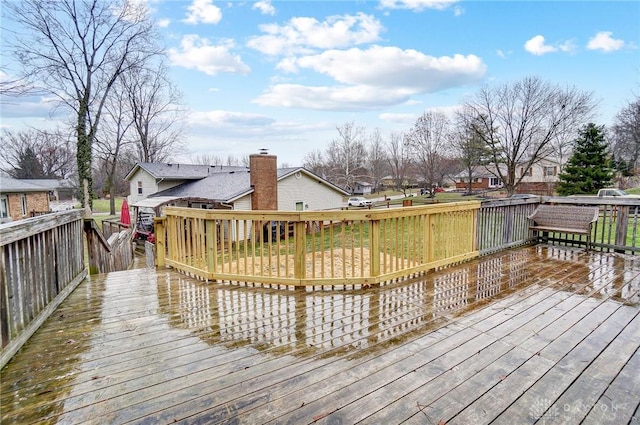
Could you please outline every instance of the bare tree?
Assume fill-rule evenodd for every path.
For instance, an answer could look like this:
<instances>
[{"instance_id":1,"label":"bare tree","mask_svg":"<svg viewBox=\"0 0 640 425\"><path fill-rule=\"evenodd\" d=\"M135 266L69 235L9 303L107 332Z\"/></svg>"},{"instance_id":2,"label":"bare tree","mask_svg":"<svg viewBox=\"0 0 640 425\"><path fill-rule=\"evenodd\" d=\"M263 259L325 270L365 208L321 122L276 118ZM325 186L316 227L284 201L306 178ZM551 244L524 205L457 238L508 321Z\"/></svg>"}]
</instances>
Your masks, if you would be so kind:
<instances>
[{"instance_id":1,"label":"bare tree","mask_svg":"<svg viewBox=\"0 0 640 425\"><path fill-rule=\"evenodd\" d=\"M496 170L509 195L513 194L523 177L532 166L548 155L552 154L552 143L561 131L579 127L594 109L594 103L590 94L571 87L565 88L543 81L536 77L528 77L514 83L484 88L465 102L464 109L467 113L466 124L475 129L478 136L490 147L493 164L504 164ZM523 173L516 173L517 167L522 167Z\"/></svg>"},{"instance_id":2,"label":"bare tree","mask_svg":"<svg viewBox=\"0 0 640 425\"><path fill-rule=\"evenodd\" d=\"M637 170L640 166L640 96L633 101L628 104L628 105L618 112L614 119L614 123L612 127L613 144L612 149L617 161L625 160L628 170Z\"/></svg>"},{"instance_id":3,"label":"bare tree","mask_svg":"<svg viewBox=\"0 0 640 425\"><path fill-rule=\"evenodd\" d=\"M18 131L3 130L0 139L3 148L0 151L0 157L8 167L5 171L10 175L17 178L45 178L66 179L72 177L75 171L74 162L74 145L70 139L69 135L60 130L46 131L40 131L33 129ZM31 162L36 168L38 174L34 174L34 167L29 170L25 169L26 162Z\"/></svg>"},{"instance_id":4,"label":"bare tree","mask_svg":"<svg viewBox=\"0 0 640 425\"><path fill-rule=\"evenodd\" d=\"M363 139L365 131L363 127L356 127L353 122L348 122L337 128L339 137L331 142L327 149L326 156L330 181L344 188L348 191L352 192L355 187L355 183L360 180L366 179L367 175L367 171L365 166L366 156L366 150Z\"/></svg>"},{"instance_id":5,"label":"bare tree","mask_svg":"<svg viewBox=\"0 0 640 425\"><path fill-rule=\"evenodd\" d=\"M191 156L190 161L194 164L205 165L216 166L220 166L224 164L224 160L220 157L216 155L210 154L203 154L199 155Z\"/></svg>"},{"instance_id":6,"label":"bare tree","mask_svg":"<svg viewBox=\"0 0 640 425\"><path fill-rule=\"evenodd\" d=\"M118 180L122 180L123 174L118 175L117 170L124 168L119 166L122 151L133 144L134 139L130 130L133 126L132 113L129 107L127 89L122 80L118 80L106 100L104 107L102 124L96 135L94 143L94 149L97 160L97 172L102 178L102 191L109 194L111 215L115 215L115 200ZM131 147L130 151L135 150Z\"/></svg>"},{"instance_id":7,"label":"bare tree","mask_svg":"<svg viewBox=\"0 0 640 425\"><path fill-rule=\"evenodd\" d=\"M327 177L327 166L324 160L323 155L321 151L316 149L311 151L306 154L303 160L303 167L322 177L326 179Z\"/></svg>"},{"instance_id":8,"label":"bare tree","mask_svg":"<svg viewBox=\"0 0 640 425\"><path fill-rule=\"evenodd\" d=\"M380 188L383 177L388 174L389 167L387 154L382 137L380 133L379 129L375 129L370 136L368 150L368 168L373 185L376 192Z\"/></svg>"},{"instance_id":9,"label":"bare tree","mask_svg":"<svg viewBox=\"0 0 640 425\"><path fill-rule=\"evenodd\" d=\"M449 121L444 113L434 112L426 112L418 118L411 131L405 136L406 140L419 174L422 178L426 189L433 197L435 188L441 183L446 173L445 160L447 156L450 136Z\"/></svg>"},{"instance_id":10,"label":"bare tree","mask_svg":"<svg viewBox=\"0 0 640 425\"><path fill-rule=\"evenodd\" d=\"M12 77L7 71L6 67L0 67L0 95L16 97L26 95L32 95L37 94L37 91L23 78Z\"/></svg>"},{"instance_id":11,"label":"bare tree","mask_svg":"<svg viewBox=\"0 0 640 425\"><path fill-rule=\"evenodd\" d=\"M137 139L136 148L138 160L142 162L164 162L183 146L181 139L184 131L185 111L181 104L181 94L169 79L166 66L161 62L152 67L137 68L133 67L129 72L121 76L129 109L133 120L132 127Z\"/></svg>"},{"instance_id":12,"label":"bare tree","mask_svg":"<svg viewBox=\"0 0 640 425\"><path fill-rule=\"evenodd\" d=\"M456 129L451 134L450 140L453 147L457 152L459 162L461 167L466 171L467 177L467 194L473 193L473 178L474 172L479 167L487 164L490 156L490 151L485 141L486 138L479 137L475 131L480 129L478 125L469 125L467 122L467 114L463 111L459 111L458 116Z\"/></svg>"},{"instance_id":13,"label":"bare tree","mask_svg":"<svg viewBox=\"0 0 640 425\"><path fill-rule=\"evenodd\" d=\"M409 154L409 150L406 145L403 135L398 133L392 133L388 142L388 161L391 174L395 183L396 190L402 190L406 196L407 182L408 176L411 165Z\"/></svg>"},{"instance_id":14,"label":"bare tree","mask_svg":"<svg viewBox=\"0 0 640 425\"><path fill-rule=\"evenodd\" d=\"M14 54L23 67L25 76L30 82L48 91L58 99L60 104L71 109L75 115L77 144L76 155L79 180L84 189L81 195L85 208L89 210L92 187L92 149L105 101L117 79L132 68L138 68L150 58L158 53L152 24L143 3L129 0L104 1L100 0L25 0L3 4L8 10L8 17L21 27L10 43Z\"/></svg>"}]
</instances>

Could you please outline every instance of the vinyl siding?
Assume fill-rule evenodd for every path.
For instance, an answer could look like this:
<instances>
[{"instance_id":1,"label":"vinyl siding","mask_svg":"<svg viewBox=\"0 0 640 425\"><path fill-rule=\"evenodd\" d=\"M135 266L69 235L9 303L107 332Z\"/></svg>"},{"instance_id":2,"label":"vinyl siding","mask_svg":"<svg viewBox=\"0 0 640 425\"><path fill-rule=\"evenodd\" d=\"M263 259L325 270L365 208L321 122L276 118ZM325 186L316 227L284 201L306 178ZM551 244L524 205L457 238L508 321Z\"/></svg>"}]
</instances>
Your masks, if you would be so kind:
<instances>
[{"instance_id":1,"label":"vinyl siding","mask_svg":"<svg viewBox=\"0 0 640 425\"><path fill-rule=\"evenodd\" d=\"M132 177L130 181L130 188L129 203L132 204L136 202L146 198L152 194L157 192L158 190L155 180L152 176L142 169L139 169ZM142 181L142 194L138 195L138 181Z\"/></svg>"},{"instance_id":2,"label":"vinyl siding","mask_svg":"<svg viewBox=\"0 0 640 425\"><path fill-rule=\"evenodd\" d=\"M296 211L296 202L302 202L306 210L317 210L340 209L343 205L343 195L332 188L310 177L304 173L296 173L279 181L278 186L278 209L282 211Z\"/></svg>"}]
</instances>

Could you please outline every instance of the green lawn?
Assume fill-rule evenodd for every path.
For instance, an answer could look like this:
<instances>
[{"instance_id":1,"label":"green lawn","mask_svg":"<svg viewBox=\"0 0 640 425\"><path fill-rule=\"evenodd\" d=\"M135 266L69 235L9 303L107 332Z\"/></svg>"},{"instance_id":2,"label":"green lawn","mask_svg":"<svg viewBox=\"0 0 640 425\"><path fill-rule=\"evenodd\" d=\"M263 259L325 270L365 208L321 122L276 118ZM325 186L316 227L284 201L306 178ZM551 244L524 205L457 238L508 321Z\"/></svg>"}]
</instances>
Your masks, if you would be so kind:
<instances>
[{"instance_id":1,"label":"green lawn","mask_svg":"<svg viewBox=\"0 0 640 425\"><path fill-rule=\"evenodd\" d=\"M116 215L109 215L110 209L110 203L109 199L94 199L93 202L92 217L96 223L99 228L102 229L102 221L108 219L119 218L121 208L124 198L115 198L115 207Z\"/></svg>"},{"instance_id":2,"label":"green lawn","mask_svg":"<svg viewBox=\"0 0 640 425\"><path fill-rule=\"evenodd\" d=\"M110 213L110 199L93 199L93 213ZM115 198L115 206L116 214L119 214L124 198Z\"/></svg>"}]
</instances>

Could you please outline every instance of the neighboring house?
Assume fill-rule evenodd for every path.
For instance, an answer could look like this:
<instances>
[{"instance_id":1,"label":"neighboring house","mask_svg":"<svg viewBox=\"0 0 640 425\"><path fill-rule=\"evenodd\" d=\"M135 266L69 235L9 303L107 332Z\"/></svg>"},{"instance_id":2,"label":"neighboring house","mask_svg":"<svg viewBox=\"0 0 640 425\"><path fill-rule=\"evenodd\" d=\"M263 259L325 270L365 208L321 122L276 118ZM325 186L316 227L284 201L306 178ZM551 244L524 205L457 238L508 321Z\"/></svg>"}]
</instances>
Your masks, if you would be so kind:
<instances>
[{"instance_id":1,"label":"neighboring house","mask_svg":"<svg viewBox=\"0 0 640 425\"><path fill-rule=\"evenodd\" d=\"M503 185L498 175L497 170L491 166L476 166L472 168L471 180L472 186L472 190L479 191L497 189L501 188ZM467 190L468 188L469 175L468 170L465 170L454 176L455 182L455 186L457 190Z\"/></svg>"},{"instance_id":2,"label":"neighboring house","mask_svg":"<svg viewBox=\"0 0 640 425\"><path fill-rule=\"evenodd\" d=\"M29 179L28 182L39 186L46 187L49 191L49 197L50 201L70 201L75 200L75 194L76 188L74 184L71 180L65 179L60 180L54 179Z\"/></svg>"},{"instance_id":3,"label":"neighboring house","mask_svg":"<svg viewBox=\"0 0 640 425\"><path fill-rule=\"evenodd\" d=\"M187 164L157 163L137 163L125 177L130 186L129 203L133 204L154 194L187 182L191 182L200 180L212 174L221 172L242 171L248 171L247 167L229 166L218 166Z\"/></svg>"},{"instance_id":4,"label":"neighboring house","mask_svg":"<svg viewBox=\"0 0 640 425\"><path fill-rule=\"evenodd\" d=\"M370 183L366 182L355 182L354 187L353 194L360 195L372 194L372 186Z\"/></svg>"},{"instance_id":5,"label":"neighboring house","mask_svg":"<svg viewBox=\"0 0 640 425\"><path fill-rule=\"evenodd\" d=\"M214 209L294 211L340 209L343 205L343 199L349 193L307 170L301 167L277 169L276 157L272 155L258 154L250 156L250 167L217 167L177 164L137 164L127 176L131 186L130 204L133 206L155 208L157 213L159 208L165 205L186 206L196 208ZM155 184L160 190L145 195L145 190L152 191ZM142 194L137 191L138 187L142 187Z\"/></svg>"},{"instance_id":6,"label":"neighboring house","mask_svg":"<svg viewBox=\"0 0 640 425\"><path fill-rule=\"evenodd\" d=\"M32 183L28 180L0 177L0 223L4 223L19 220L30 217L50 211L49 196L49 189Z\"/></svg>"},{"instance_id":7,"label":"neighboring house","mask_svg":"<svg viewBox=\"0 0 640 425\"><path fill-rule=\"evenodd\" d=\"M522 180L515 191L518 193L527 193L541 195L553 195L558 180L558 176L562 169L562 165L557 159L549 158L545 158L534 164L527 170L525 170L525 165L518 166L517 171L518 177L523 176Z\"/></svg>"}]
</instances>

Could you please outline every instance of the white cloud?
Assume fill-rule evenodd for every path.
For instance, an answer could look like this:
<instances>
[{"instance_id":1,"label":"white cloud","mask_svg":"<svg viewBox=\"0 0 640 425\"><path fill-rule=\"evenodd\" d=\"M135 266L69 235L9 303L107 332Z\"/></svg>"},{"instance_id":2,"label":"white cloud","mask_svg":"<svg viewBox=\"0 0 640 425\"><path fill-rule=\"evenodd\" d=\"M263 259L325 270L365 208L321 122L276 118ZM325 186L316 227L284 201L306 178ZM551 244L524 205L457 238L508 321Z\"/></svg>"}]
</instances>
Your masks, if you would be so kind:
<instances>
[{"instance_id":1,"label":"white cloud","mask_svg":"<svg viewBox=\"0 0 640 425\"><path fill-rule=\"evenodd\" d=\"M329 50L320 54L286 59L279 64L279 68L292 72L302 68L309 69L330 77L340 84L333 86L307 86L299 84L274 84L253 102L260 105L323 110L351 111L358 110L372 110L391 105L406 104L412 101L411 96L418 94L430 93L479 81L483 78L486 72L486 66L479 57L472 55L465 56L460 55L437 57L429 56L415 50L405 50L395 47L374 46L364 50L354 48L346 50Z\"/></svg>"},{"instance_id":2,"label":"white cloud","mask_svg":"<svg viewBox=\"0 0 640 425\"><path fill-rule=\"evenodd\" d=\"M222 18L222 10L213 4L212 0L193 0L192 4L188 8L188 13L186 17L183 21L189 24L205 23L210 24L218 24Z\"/></svg>"},{"instance_id":3,"label":"white cloud","mask_svg":"<svg viewBox=\"0 0 640 425\"><path fill-rule=\"evenodd\" d=\"M573 40L568 40L558 46L559 50L563 52L570 53L574 52L577 49Z\"/></svg>"},{"instance_id":4,"label":"white cloud","mask_svg":"<svg viewBox=\"0 0 640 425\"><path fill-rule=\"evenodd\" d=\"M458 6L455 6L453 10L454 10L454 16L459 16L463 15L465 11L462 7Z\"/></svg>"},{"instance_id":5,"label":"white cloud","mask_svg":"<svg viewBox=\"0 0 640 425\"><path fill-rule=\"evenodd\" d=\"M394 113L383 113L378 116L379 119L385 121L400 124L413 124L417 118L416 114L406 114Z\"/></svg>"},{"instance_id":6,"label":"white cloud","mask_svg":"<svg viewBox=\"0 0 640 425\"><path fill-rule=\"evenodd\" d=\"M380 34L384 29L379 20L370 15L361 13L354 15L332 16L321 22L314 18L306 17L294 17L286 25L270 24L260 26L260 30L267 34L251 38L247 44L250 47L268 55L287 55L295 53L309 53L316 49L329 49L374 42L380 39Z\"/></svg>"},{"instance_id":7,"label":"white cloud","mask_svg":"<svg viewBox=\"0 0 640 425\"><path fill-rule=\"evenodd\" d=\"M421 11L425 9L433 9L442 10L457 2L459 0L380 0L380 7L384 9L407 9L417 11Z\"/></svg>"},{"instance_id":8,"label":"white cloud","mask_svg":"<svg viewBox=\"0 0 640 425\"><path fill-rule=\"evenodd\" d=\"M294 84L278 84L270 87L268 91L252 101L253 103L263 106L273 106L316 110L339 111L350 111L371 110L386 106L395 105L406 101L411 93L398 90L390 90L367 86L337 86L333 87L323 86L317 86L313 87Z\"/></svg>"},{"instance_id":9,"label":"white cloud","mask_svg":"<svg viewBox=\"0 0 640 425\"><path fill-rule=\"evenodd\" d=\"M270 0L261 0L253 4L252 9L256 9L260 10L261 13L267 15L275 15L275 9L271 3Z\"/></svg>"},{"instance_id":10,"label":"white cloud","mask_svg":"<svg viewBox=\"0 0 640 425\"><path fill-rule=\"evenodd\" d=\"M608 31L600 31L595 36L590 39L586 47L591 50L600 50L608 52L619 50L623 48L625 44L624 40L618 39L614 39L612 36L612 32Z\"/></svg>"},{"instance_id":11,"label":"white cloud","mask_svg":"<svg viewBox=\"0 0 640 425\"><path fill-rule=\"evenodd\" d=\"M64 116L65 111L64 108L59 110L55 109L56 103L56 99L47 97L35 96L12 97L4 96L0 96L0 108L3 118L36 118L49 119Z\"/></svg>"},{"instance_id":12,"label":"white cloud","mask_svg":"<svg viewBox=\"0 0 640 425\"><path fill-rule=\"evenodd\" d=\"M506 58L506 56L504 52L502 50L498 49L497 51L496 49L496 54L501 58Z\"/></svg>"},{"instance_id":13,"label":"white cloud","mask_svg":"<svg viewBox=\"0 0 640 425\"><path fill-rule=\"evenodd\" d=\"M250 68L245 64L239 56L231 53L231 49L234 47L233 40L224 40L218 45L211 45L207 38L202 38L194 34L183 36L181 42L180 49L172 48L168 50L168 56L173 65L180 66L191 69L196 69L209 75L216 75L223 72L230 73L237 73L246 74L250 72Z\"/></svg>"},{"instance_id":14,"label":"white cloud","mask_svg":"<svg viewBox=\"0 0 640 425\"><path fill-rule=\"evenodd\" d=\"M197 125L202 125L210 127L223 127L232 126L253 127L260 127L267 126L273 123L273 119L263 115L220 110L212 110L214 111L192 112L189 117L190 123Z\"/></svg>"},{"instance_id":15,"label":"white cloud","mask_svg":"<svg viewBox=\"0 0 640 425\"><path fill-rule=\"evenodd\" d=\"M537 35L532 38L526 42L524 46L525 50L534 55L540 56L549 53L556 52L558 49L555 47L545 44L545 37L541 35Z\"/></svg>"},{"instance_id":16,"label":"white cloud","mask_svg":"<svg viewBox=\"0 0 640 425\"><path fill-rule=\"evenodd\" d=\"M157 21L157 25L162 28L165 28L169 26L171 22L171 20L169 19L160 19Z\"/></svg>"},{"instance_id":17,"label":"white cloud","mask_svg":"<svg viewBox=\"0 0 640 425\"><path fill-rule=\"evenodd\" d=\"M304 56L296 59L288 59L285 64L290 71L299 68L312 69L333 78L340 83L403 90L409 93L432 92L480 80L486 72L486 67L481 58L474 55L461 55L433 57L411 49L404 50L396 47L373 46L365 50L354 48L346 50L329 50L317 55Z\"/></svg>"}]
</instances>

